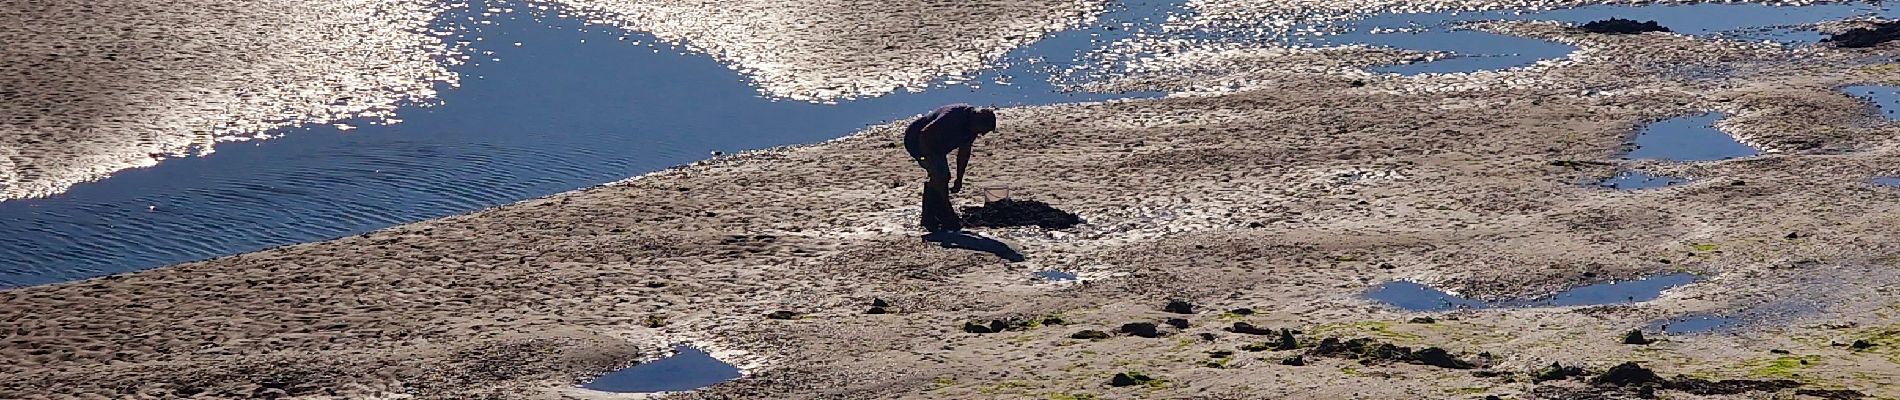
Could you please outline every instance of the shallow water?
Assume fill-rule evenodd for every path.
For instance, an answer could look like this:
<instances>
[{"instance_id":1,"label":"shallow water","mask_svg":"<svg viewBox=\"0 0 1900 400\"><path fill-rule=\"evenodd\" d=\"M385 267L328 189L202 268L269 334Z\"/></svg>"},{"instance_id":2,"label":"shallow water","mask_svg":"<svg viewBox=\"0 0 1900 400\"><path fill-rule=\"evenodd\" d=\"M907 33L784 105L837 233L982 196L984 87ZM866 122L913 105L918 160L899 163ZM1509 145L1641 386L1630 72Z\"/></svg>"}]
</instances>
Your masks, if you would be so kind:
<instances>
[{"instance_id":1,"label":"shallow water","mask_svg":"<svg viewBox=\"0 0 1900 400\"><path fill-rule=\"evenodd\" d=\"M1689 180L1675 177L1654 175L1639 171L1627 171L1603 180L1597 184L1602 187L1618 190L1638 190L1665 187L1689 182Z\"/></svg>"},{"instance_id":2,"label":"shallow water","mask_svg":"<svg viewBox=\"0 0 1900 400\"><path fill-rule=\"evenodd\" d=\"M1871 179L1871 182L1877 185L1891 187L1900 187L1900 177L1879 177Z\"/></svg>"},{"instance_id":3,"label":"shallow water","mask_svg":"<svg viewBox=\"0 0 1900 400\"><path fill-rule=\"evenodd\" d=\"M587 389L621 393L648 393L685 391L697 389L740 378L743 374L737 367L720 360L697 348L689 346L675 346L675 355L653 361L642 363L606 374L582 386Z\"/></svg>"},{"instance_id":4,"label":"shallow water","mask_svg":"<svg viewBox=\"0 0 1900 400\"><path fill-rule=\"evenodd\" d=\"M1386 283L1372 289L1365 295L1370 299L1413 312L1430 312L1468 309L1589 306L1641 302L1657 299L1664 290L1696 282L1700 278L1692 274L1669 274L1635 280L1603 283L1578 287L1562 291L1550 296L1537 299L1486 301L1463 298L1426 285L1403 281Z\"/></svg>"},{"instance_id":5,"label":"shallow water","mask_svg":"<svg viewBox=\"0 0 1900 400\"><path fill-rule=\"evenodd\" d=\"M403 123L387 126L352 120L353 131L326 125L281 131L281 138L263 142L225 143L209 156L167 160L156 167L120 172L108 180L82 185L52 198L0 202L0 273L0 287L79 279L358 233L403 223L451 215L612 181L702 159L711 151L731 152L831 139L875 123L903 119L942 104L1025 105L1155 96L1159 93L1075 94L1061 92L1045 78L1073 82L1061 71L1086 66L1077 56L1135 34L1160 35L1167 16L1190 14L1182 0L1128 1L1088 27L1055 34L1005 57L1000 68L960 84L943 84L929 90L828 105L765 99L740 76L706 56L654 45L650 35L515 12L489 18L456 13L443 20L468 28L459 37L480 53L461 68L463 87L444 91L438 106L407 106L396 113ZM1297 42L1316 45L1358 43L1461 52L1473 56L1390 68L1394 73L1455 72L1512 67L1564 55L1570 47L1549 42L1452 29L1456 22L1487 19L1553 19L1578 22L1615 16L1658 20L1684 34L1728 35L1773 31L1746 27L1804 23L1887 10L1859 3L1802 7L1720 4L1685 6L1605 6L1538 12L1387 14L1347 23L1341 35L1297 38ZM1368 33L1370 28L1425 27L1424 33Z\"/></svg>"},{"instance_id":6,"label":"shallow water","mask_svg":"<svg viewBox=\"0 0 1900 400\"><path fill-rule=\"evenodd\" d=\"M1740 143L1733 137L1715 128L1713 124L1727 115L1722 113L1708 113L1700 115L1680 117L1651 124L1638 133L1634 141L1635 148L1623 157L1630 159L1653 159L1675 161L1707 161L1752 156L1759 153L1756 149Z\"/></svg>"},{"instance_id":7,"label":"shallow water","mask_svg":"<svg viewBox=\"0 0 1900 400\"><path fill-rule=\"evenodd\" d=\"M451 215L598 184L703 159L712 151L730 152L828 140L883 121L903 119L946 103L965 102L981 105L1026 105L1154 96L1158 93L1110 94L1064 93L1046 80L1045 64L1023 62L978 76L974 83L832 105L766 99L734 73L707 56L640 44L653 42L651 36L512 12L492 19L493 24L465 23L474 48L489 52L462 69L463 86L443 92L440 106L403 108L397 125L376 125L351 120L357 129L345 131L327 125L292 130L278 140L226 144L204 157L169 160L154 168L126 171L50 198L0 202L0 261L0 286L48 283L129 271L364 232L402 223ZM1074 33L1016 51L1009 59L1073 57Z\"/></svg>"},{"instance_id":8,"label":"shallow water","mask_svg":"<svg viewBox=\"0 0 1900 400\"><path fill-rule=\"evenodd\" d=\"M1890 120L1900 118L1900 96L1900 88L1888 86L1875 86L1862 85L1858 86L1849 86L1841 89L1850 95L1862 98L1870 102L1878 114Z\"/></svg>"}]
</instances>

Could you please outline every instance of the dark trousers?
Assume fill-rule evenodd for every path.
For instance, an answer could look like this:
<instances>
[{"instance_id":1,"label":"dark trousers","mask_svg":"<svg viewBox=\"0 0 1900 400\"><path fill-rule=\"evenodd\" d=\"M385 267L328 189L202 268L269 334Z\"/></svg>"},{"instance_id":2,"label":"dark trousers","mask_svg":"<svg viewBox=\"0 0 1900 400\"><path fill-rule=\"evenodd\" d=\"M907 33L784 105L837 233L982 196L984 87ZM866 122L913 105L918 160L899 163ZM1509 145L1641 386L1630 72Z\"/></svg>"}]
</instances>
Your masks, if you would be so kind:
<instances>
[{"instance_id":1,"label":"dark trousers","mask_svg":"<svg viewBox=\"0 0 1900 400\"><path fill-rule=\"evenodd\" d=\"M960 230L962 225L950 199L949 184L951 179L947 156L943 155L919 157L918 164L926 171L928 178L923 190L921 224L928 232L938 232Z\"/></svg>"}]
</instances>

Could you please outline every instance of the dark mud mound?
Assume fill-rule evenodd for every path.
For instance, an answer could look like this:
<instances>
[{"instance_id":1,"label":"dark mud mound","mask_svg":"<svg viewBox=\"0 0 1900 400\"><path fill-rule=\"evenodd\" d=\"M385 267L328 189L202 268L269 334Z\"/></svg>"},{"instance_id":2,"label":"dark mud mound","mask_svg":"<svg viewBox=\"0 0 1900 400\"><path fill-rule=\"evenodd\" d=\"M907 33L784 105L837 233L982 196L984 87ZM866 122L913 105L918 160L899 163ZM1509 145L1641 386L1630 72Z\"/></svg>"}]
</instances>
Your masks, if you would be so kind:
<instances>
[{"instance_id":1,"label":"dark mud mound","mask_svg":"<svg viewBox=\"0 0 1900 400\"><path fill-rule=\"evenodd\" d=\"M1872 28L1856 28L1834 35L1822 40L1843 48L1864 48L1871 47L1900 38L1900 21L1892 21L1873 24Z\"/></svg>"},{"instance_id":2,"label":"dark mud mound","mask_svg":"<svg viewBox=\"0 0 1900 400\"><path fill-rule=\"evenodd\" d=\"M1005 227L1036 226L1046 229L1067 229L1083 222L1077 215L1060 210L1040 201L1004 199L990 202L978 207L965 207L962 211L964 225L971 227Z\"/></svg>"},{"instance_id":3,"label":"dark mud mound","mask_svg":"<svg viewBox=\"0 0 1900 400\"><path fill-rule=\"evenodd\" d=\"M1593 21L1585 24L1581 27L1585 32L1603 34L1637 34L1649 32L1673 32L1669 28L1661 26L1657 21L1647 21L1641 22L1633 20L1617 18L1612 18L1605 20Z\"/></svg>"}]
</instances>

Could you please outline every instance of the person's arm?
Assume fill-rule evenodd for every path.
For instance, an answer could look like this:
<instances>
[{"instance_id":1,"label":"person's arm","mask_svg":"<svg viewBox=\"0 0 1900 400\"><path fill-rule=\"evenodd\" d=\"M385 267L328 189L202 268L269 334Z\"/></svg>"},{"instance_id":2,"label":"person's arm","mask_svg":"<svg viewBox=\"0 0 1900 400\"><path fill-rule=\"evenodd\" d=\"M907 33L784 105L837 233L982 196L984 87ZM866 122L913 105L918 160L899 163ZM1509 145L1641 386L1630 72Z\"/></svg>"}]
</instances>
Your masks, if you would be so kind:
<instances>
[{"instance_id":1,"label":"person's arm","mask_svg":"<svg viewBox=\"0 0 1900 400\"><path fill-rule=\"evenodd\" d=\"M958 150L957 167L957 175L954 183L949 190L954 193L960 191L965 173L967 169L967 165L971 155L973 144L967 144Z\"/></svg>"}]
</instances>

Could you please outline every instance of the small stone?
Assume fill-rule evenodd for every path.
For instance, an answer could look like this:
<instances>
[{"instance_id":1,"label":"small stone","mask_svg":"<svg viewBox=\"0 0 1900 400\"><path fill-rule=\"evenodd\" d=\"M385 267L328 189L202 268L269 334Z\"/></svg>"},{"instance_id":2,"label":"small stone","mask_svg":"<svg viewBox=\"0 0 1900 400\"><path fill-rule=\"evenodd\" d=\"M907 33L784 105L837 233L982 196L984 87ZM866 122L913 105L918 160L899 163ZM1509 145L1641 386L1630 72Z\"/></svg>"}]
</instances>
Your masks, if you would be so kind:
<instances>
[{"instance_id":1,"label":"small stone","mask_svg":"<svg viewBox=\"0 0 1900 400\"><path fill-rule=\"evenodd\" d=\"M1141 322L1139 323L1130 323L1122 325L1118 330L1119 332L1135 336L1147 338L1156 338L1161 336L1158 326L1153 323Z\"/></svg>"},{"instance_id":2,"label":"small stone","mask_svg":"<svg viewBox=\"0 0 1900 400\"><path fill-rule=\"evenodd\" d=\"M884 307L878 306L874 306L866 311L866 314L871 314L875 315L882 314L887 314L888 312Z\"/></svg>"},{"instance_id":3,"label":"small stone","mask_svg":"<svg viewBox=\"0 0 1900 400\"><path fill-rule=\"evenodd\" d=\"M1412 353L1410 357L1413 362L1421 364L1453 369L1470 369L1476 367L1470 363L1451 356L1447 351L1437 347L1429 347Z\"/></svg>"},{"instance_id":4,"label":"small stone","mask_svg":"<svg viewBox=\"0 0 1900 400\"><path fill-rule=\"evenodd\" d=\"M872 307L890 307L890 304L886 301L880 298L874 298L871 304Z\"/></svg>"},{"instance_id":5,"label":"small stone","mask_svg":"<svg viewBox=\"0 0 1900 400\"><path fill-rule=\"evenodd\" d=\"M1279 363L1282 365L1295 366L1304 366L1305 362L1302 355L1294 355L1281 359Z\"/></svg>"},{"instance_id":6,"label":"small stone","mask_svg":"<svg viewBox=\"0 0 1900 400\"><path fill-rule=\"evenodd\" d=\"M1779 349L1773 349L1769 351L1772 354L1791 354L1791 352L1787 350Z\"/></svg>"},{"instance_id":7,"label":"small stone","mask_svg":"<svg viewBox=\"0 0 1900 400\"><path fill-rule=\"evenodd\" d=\"M1203 341L1211 342L1216 340L1217 336L1213 333L1203 332L1197 336Z\"/></svg>"},{"instance_id":8,"label":"small stone","mask_svg":"<svg viewBox=\"0 0 1900 400\"><path fill-rule=\"evenodd\" d=\"M1421 316L1419 317L1414 317L1409 320L1410 323L1421 324L1433 324L1438 321L1434 318L1429 316Z\"/></svg>"},{"instance_id":9,"label":"small stone","mask_svg":"<svg viewBox=\"0 0 1900 400\"><path fill-rule=\"evenodd\" d=\"M1554 361L1551 365L1538 371L1533 374L1533 381L1538 382L1568 379L1572 377L1584 375L1584 373L1581 368L1572 366L1564 366Z\"/></svg>"},{"instance_id":10,"label":"small stone","mask_svg":"<svg viewBox=\"0 0 1900 400\"><path fill-rule=\"evenodd\" d=\"M1128 373L1118 373L1110 379L1110 386L1123 387L1143 384L1153 379L1137 372L1133 374Z\"/></svg>"},{"instance_id":11,"label":"small stone","mask_svg":"<svg viewBox=\"0 0 1900 400\"><path fill-rule=\"evenodd\" d=\"M1230 311L1230 313L1235 315L1242 316L1247 316L1254 315L1255 311L1250 308L1237 308Z\"/></svg>"},{"instance_id":12,"label":"small stone","mask_svg":"<svg viewBox=\"0 0 1900 400\"><path fill-rule=\"evenodd\" d=\"M1175 299L1173 300L1169 300L1168 304L1164 307L1164 311L1179 314L1195 314L1195 306L1191 303L1184 300Z\"/></svg>"},{"instance_id":13,"label":"small stone","mask_svg":"<svg viewBox=\"0 0 1900 400\"><path fill-rule=\"evenodd\" d=\"M1179 318L1169 318L1165 323L1170 326L1180 329L1186 329L1190 326L1189 322L1185 319Z\"/></svg>"},{"instance_id":14,"label":"small stone","mask_svg":"<svg viewBox=\"0 0 1900 400\"><path fill-rule=\"evenodd\" d=\"M1623 344L1634 345L1646 345L1654 342L1654 340L1645 337L1641 330L1630 330L1623 335L1622 342Z\"/></svg>"},{"instance_id":15,"label":"small stone","mask_svg":"<svg viewBox=\"0 0 1900 400\"><path fill-rule=\"evenodd\" d=\"M1802 236L1797 232L1790 232L1783 238L1790 240L1798 239Z\"/></svg>"},{"instance_id":16,"label":"small stone","mask_svg":"<svg viewBox=\"0 0 1900 400\"><path fill-rule=\"evenodd\" d=\"M775 311L766 315L766 318L778 320L788 320L797 318L799 314L795 312L783 310Z\"/></svg>"},{"instance_id":17,"label":"small stone","mask_svg":"<svg viewBox=\"0 0 1900 400\"><path fill-rule=\"evenodd\" d=\"M1047 326L1056 326L1067 325L1067 321L1062 318L1058 316L1049 316L1044 318L1040 322L1041 324Z\"/></svg>"},{"instance_id":18,"label":"small stone","mask_svg":"<svg viewBox=\"0 0 1900 400\"><path fill-rule=\"evenodd\" d=\"M1210 358L1224 358L1233 356L1235 352L1228 350L1212 350L1207 352Z\"/></svg>"},{"instance_id":19,"label":"small stone","mask_svg":"<svg viewBox=\"0 0 1900 400\"><path fill-rule=\"evenodd\" d=\"M1275 343L1275 350L1293 350L1298 348L1299 346L1292 330L1284 328L1280 330L1280 336L1277 343Z\"/></svg>"},{"instance_id":20,"label":"small stone","mask_svg":"<svg viewBox=\"0 0 1900 400\"><path fill-rule=\"evenodd\" d=\"M1875 346L1876 345L1865 340L1856 340L1850 344L1849 347L1855 350L1864 350Z\"/></svg>"},{"instance_id":21,"label":"small stone","mask_svg":"<svg viewBox=\"0 0 1900 400\"><path fill-rule=\"evenodd\" d=\"M1097 330L1084 330L1073 333L1069 337L1073 339L1090 340L1095 340L1106 339L1112 337L1109 333Z\"/></svg>"},{"instance_id":22,"label":"small stone","mask_svg":"<svg viewBox=\"0 0 1900 400\"><path fill-rule=\"evenodd\" d=\"M1226 329L1227 331L1240 334L1257 335L1270 335L1276 333L1274 330L1262 328L1258 327L1246 322L1235 322L1232 327Z\"/></svg>"},{"instance_id":23,"label":"small stone","mask_svg":"<svg viewBox=\"0 0 1900 400\"><path fill-rule=\"evenodd\" d=\"M963 331L968 333L985 334L1000 332L1002 329L994 324L994 320L992 324L985 324L974 321L966 321L962 328Z\"/></svg>"}]
</instances>

